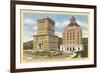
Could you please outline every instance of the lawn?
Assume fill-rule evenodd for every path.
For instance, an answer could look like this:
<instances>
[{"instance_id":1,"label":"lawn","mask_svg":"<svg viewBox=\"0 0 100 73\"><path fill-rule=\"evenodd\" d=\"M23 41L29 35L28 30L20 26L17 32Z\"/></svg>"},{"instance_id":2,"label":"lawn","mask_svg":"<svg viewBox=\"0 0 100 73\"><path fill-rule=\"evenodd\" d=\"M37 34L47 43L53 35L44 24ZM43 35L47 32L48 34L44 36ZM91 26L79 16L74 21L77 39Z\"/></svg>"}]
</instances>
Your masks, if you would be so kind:
<instances>
[{"instance_id":1,"label":"lawn","mask_svg":"<svg viewBox=\"0 0 100 73\"><path fill-rule=\"evenodd\" d=\"M37 52L32 52L32 55L39 56L46 56L50 57L55 56L62 55L62 52L60 51L35 51Z\"/></svg>"}]
</instances>

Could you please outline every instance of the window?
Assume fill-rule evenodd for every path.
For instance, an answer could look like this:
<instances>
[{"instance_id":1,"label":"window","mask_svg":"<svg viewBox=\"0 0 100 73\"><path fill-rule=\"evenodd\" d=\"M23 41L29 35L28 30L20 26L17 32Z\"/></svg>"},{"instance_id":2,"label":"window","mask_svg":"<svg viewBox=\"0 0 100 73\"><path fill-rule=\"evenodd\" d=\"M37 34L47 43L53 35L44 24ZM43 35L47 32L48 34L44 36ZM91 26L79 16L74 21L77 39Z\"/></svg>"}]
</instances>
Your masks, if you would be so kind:
<instances>
[{"instance_id":1,"label":"window","mask_svg":"<svg viewBox=\"0 0 100 73\"><path fill-rule=\"evenodd\" d=\"M75 37L75 34L73 34L73 37Z\"/></svg>"},{"instance_id":2,"label":"window","mask_svg":"<svg viewBox=\"0 0 100 73\"><path fill-rule=\"evenodd\" d=\"M73 43L74 45L74 40Z\"/></svg>"},{"instance_id":3,"label":"window","mask_svg":"<svg viewBox=\"0 0 100 73\"><path fill-rule=\"evenodd\" d=\"M71 52L71 48L70 46L70 50Z\"/></svg>"},{"instance_id":4,"label":"window","mask_svg":"<svg viewBox=\"0 0 100 73\"><path fill-rule=\"evenodd\" d=\"M78 42L79 44L79 41Z\"/></svg>"},{"instance_id":5,"label":"window","mask_svg":"<svg viewBox=\"0 0 100 73\"><path fill-rule=\"evenodd\" d=\"M68 36L67 39L68 40L69 40Z\"/></svg>"},{"instance_id":6,"label":"window","mask_svg":"<svg viewBox=\"0 0 100 73\"><path fill-rule=\"evenodd\" d=\"M69 51L69 48L67 46L67 51Z\"/></svg>"},{"instance_id":7,"label":"window","mask_svg":"<svg viewBox=\"0 0 100 73\"><path fill-rule=\"evenodd\" d=\"M70 36L72 34L70 31Z\"/></svg>"},{"instance_id":8,"label":"window","mask_svg":"<svg viewBox=\"0 0 100 73\"><path fill-rule=\"evenodd\" d=\"M67 35L69 35L69 32L67 32Z\"/></svg>"},{"instance_id":9,"label":"window","mask_svg":"<svg viewBox=\"0 0 100 73\"><path fill-rule=\"evenodd\" d=\"M78 51L80 51L80 48L78 48Z\"/></svg>"},{"instance_id":10,"label":"window","mask_svg":"<svg viewBox=\"0 0 100 73\"><path fill-rule=\"evenodd\" d=\"M75 50L74 46L73 48L73 52Z\"/></svg>"},{"instance_id":11,"label":"window","mask_svg":"<svg viewBox=\"0 0 100 73\"><path fill-rule=\"evenodd\" d=\"M67 37L69 37L68 34Z\"/></svg>"},{"instance_id":12,"label":"window","mask_svg":"<svg viewBox=\"0 0 100 73\"><path fill-rule=\"evenodd\" d=\"M70 39L71 41L71 36Z\"/></svg>"}]
</instances>

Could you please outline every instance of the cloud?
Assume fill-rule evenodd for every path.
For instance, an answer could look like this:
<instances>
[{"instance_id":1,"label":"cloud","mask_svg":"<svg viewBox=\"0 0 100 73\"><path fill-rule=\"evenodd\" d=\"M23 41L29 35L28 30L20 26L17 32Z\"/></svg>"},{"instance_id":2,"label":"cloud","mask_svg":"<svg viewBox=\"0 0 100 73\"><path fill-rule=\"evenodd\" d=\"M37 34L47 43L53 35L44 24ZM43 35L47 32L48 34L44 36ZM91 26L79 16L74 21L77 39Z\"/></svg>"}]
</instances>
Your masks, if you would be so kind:
<instances>
[{"instance_id":1,"label":"cloud","mask_svg":"<svg viewBox=\"0 0 100 73\"><path fill-rule=\"evenodd\" d=\"M55 24L55 35L60 36L58 37L63 37L63 34L62 33L64 32L64 28L69 24L69 21L65 20L61 21L63 22L60 21L56 21Z\"/></svg>"},{"instance_id":2,"label":"cloud","mask_svg":"<svg viewBox=\"0 0 100 73\"><path fill-rule=\"evenodd\" d=\"M83 33L83 37L88 37L88 33Z\"/></svg>"},{"instance_id":3,"label":"cloud","mask_svg":"<svg viewBox=\"0 0 100 73\"><path fill-rule=\"evenodd\" d=\"M24 41L27 41L32 39L34 34L35 36L37 33L37 22L31 18L27 18L29 17L25 18L24 19Z\"/></svg>"},{"instance_id":4,"label":"cloud","mask_svg":"<svg viewBox=\"0 0 100 73\"><path fill-rule=\"evenodd\" d=\"M31 18L25 18L24 20L24 24L25 30L30 31L36 31L37 29L37 22Z\"/></svg>"},{"instance_id":5,"label":"cloud","mask_svg":"<svg viewBox=\"0 0 100 73\"><path fill-rule=\"evenodd\" d=\"M59 32L63 32L64 29L68 24L70 22L65 20L61 22L57 21L55 24L55 31Z\"/></svg>"},{"instance_id":6,"label":"cloud","mask_svg":"<svg viewBox=\"0 0 100 73\"><path fill-rule=\"evenodd\" d=\"M27 18L24 19L24 24L33 25L37 24L36 23L36 21L32 19L27 17Z\"/></svg>"},{"instance_id":7,"label":"cloud","mask_svg":"<svg viewBox=\"0 0 100 73\"><path fill-rule=\"evenodd\" d=\"M26 42L31 40L34 39L30 37L26 35L25 37L24 35L24 39L23 42Z\"/></svg>"},{"instance_id":8,"label":"cloud","mask_svg":"<svg viewBox=\"0 0 100 73\"><path fill-rule=\"evenodd\" d=\"M56 35L59 37L63 37L62 33L60 32L55 32L55 36Z\"/></svg>"},{"instance_id":9,"label":"cloud","mask_svg":"<svg viewBox=\"0 0 100 73\"><path fill-rule=\"evenodd\" d=\"M37 29L36 26L37 28L37 24L36 20L31 19L33 18L28 18L28 17L24 19L24 26L30 27L35 30L37 30Z\"/></svg>"},{"instance_id":10,"label":"cloud","mask_svg":"<svg viewBox=\"0 0 100 73\"><path fill-rule=\"evenodd\" d=\"M87 30L88 26L87 28L88 24L84 23L83 23L80 21L76 21L82 28Z\"/></svg>"},{"instance_id":11,"label":"cloud","mask_svg":"<svg viewBox=\"0 0 100 73\"><path fill-rule=\"evenodd\" d=\"M82 34L83 37L88 37L88 24L84 23L81 23L81 21L77 21L77 22L82 28L82 32L83 36Z\"/></svg>"}]
</instances>

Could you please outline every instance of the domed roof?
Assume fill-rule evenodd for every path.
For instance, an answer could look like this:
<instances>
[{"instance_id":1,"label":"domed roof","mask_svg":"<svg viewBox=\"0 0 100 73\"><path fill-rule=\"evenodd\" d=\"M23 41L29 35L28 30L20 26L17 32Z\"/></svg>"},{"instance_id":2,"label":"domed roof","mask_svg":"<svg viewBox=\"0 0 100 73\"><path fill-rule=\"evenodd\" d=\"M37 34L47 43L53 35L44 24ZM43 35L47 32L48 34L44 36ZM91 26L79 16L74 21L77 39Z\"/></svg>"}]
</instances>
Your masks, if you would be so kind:
<instances>
[{"instance_id":1,"label":"domed roof","mask_svg":"<svg viewBox=\"0 0 100 73\"><path fill-rule=\"evenodd\" d=\"M81 26L77 24L79 23L77 23L75 17L73 15L71 19L70 20L70 24L69 22L68 27L71 26Z\"/></svg>"}]
</instances>

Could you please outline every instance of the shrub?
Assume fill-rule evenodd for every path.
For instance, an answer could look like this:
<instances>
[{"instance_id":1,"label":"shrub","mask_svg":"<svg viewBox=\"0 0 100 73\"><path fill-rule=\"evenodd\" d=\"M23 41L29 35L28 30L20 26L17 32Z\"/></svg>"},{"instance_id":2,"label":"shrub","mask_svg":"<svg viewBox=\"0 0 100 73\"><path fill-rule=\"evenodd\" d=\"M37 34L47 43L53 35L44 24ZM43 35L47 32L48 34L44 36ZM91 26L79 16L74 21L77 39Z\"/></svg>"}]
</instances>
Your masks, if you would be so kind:
<instances>
[{"instance_id":1,"label":"shrub","mask_svg":"<svg viewBox=\"0 0 100 73\"><path fill-rule=\"evenodd\" d=\"M35 51L37 52L33 52L32 55L41 56L47 56L52 57L53 56L62 55L62 52L58 51Z\"/></svg>"}]
</instances>

